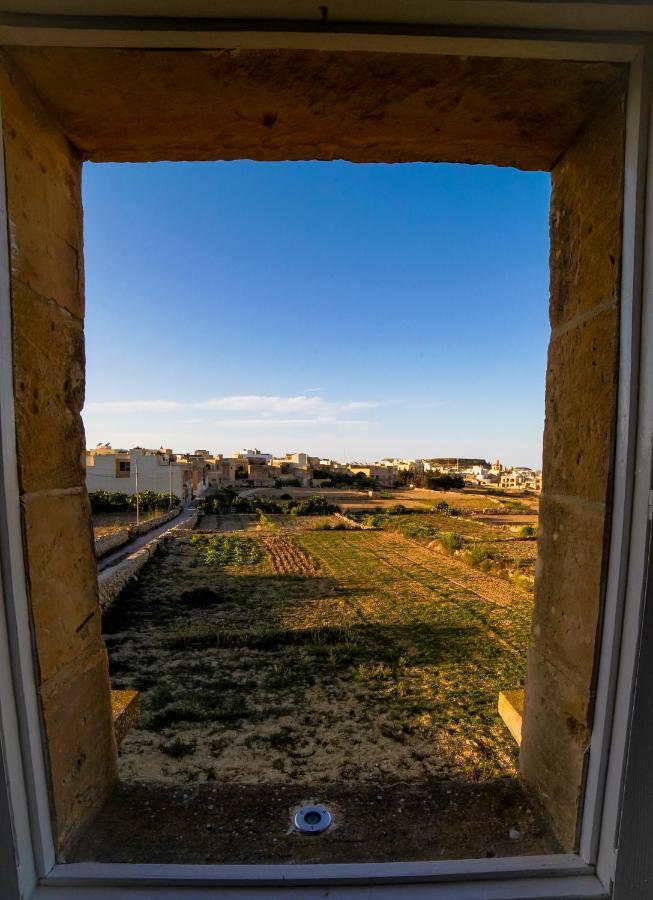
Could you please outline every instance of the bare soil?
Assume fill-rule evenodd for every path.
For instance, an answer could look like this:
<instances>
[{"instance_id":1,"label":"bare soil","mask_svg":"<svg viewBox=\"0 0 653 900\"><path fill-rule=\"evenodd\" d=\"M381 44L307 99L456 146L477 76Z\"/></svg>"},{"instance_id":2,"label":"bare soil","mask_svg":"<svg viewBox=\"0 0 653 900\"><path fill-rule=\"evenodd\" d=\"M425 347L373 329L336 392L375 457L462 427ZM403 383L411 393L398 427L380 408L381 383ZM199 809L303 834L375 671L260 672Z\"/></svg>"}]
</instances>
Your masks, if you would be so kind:
<instances>
[{"instance_id":1,"label":"bare soil","mask_svg":"<svg viewBox=\"0 0 653 900\"><path fill-rule=\"evenodd\" d=\"M150 784L122 783L69 858L68 862L95 861L127 863L229 864L338 863L450 859L528 855L560 852L539 811L515 779L503 779L486 784L436 783L411 785L320 783L290 785L282 783L259 785L202 784L184 788ZM333 826L321 835L302 836L291 825L292 812L305 802L324 802L333 814Z\"/></svg>"}]
</instances>

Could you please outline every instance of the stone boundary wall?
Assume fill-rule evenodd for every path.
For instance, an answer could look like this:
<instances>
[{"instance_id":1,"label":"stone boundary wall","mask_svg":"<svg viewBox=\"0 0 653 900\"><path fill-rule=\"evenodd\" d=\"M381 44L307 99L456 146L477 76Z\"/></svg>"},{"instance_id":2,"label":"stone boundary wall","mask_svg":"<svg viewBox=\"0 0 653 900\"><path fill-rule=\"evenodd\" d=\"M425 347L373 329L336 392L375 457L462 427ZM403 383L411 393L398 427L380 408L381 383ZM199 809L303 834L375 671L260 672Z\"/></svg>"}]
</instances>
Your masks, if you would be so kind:
<instances>
[{"instance_id":1,"label":"stone boundary wall","mask_svg":"<svg viewBox=\"0 0 653 900\"><path fill-rule=\"evenodd\" d=\"M105 534L95 540L95 554L98 558L110 551L119 547L128 541L131 537L144 534L177 516L181 512L181 507L176 507L169 511L140 524L139 526L131 525L119 530Z\"/></svg>"},{"instance_id":2,"label":"stone boundary wall","mask_svg":"<svg viewBox=\"0 0 653 900\"><path fill-rule=\"evenodd\" d=\"M337 512L334 515L338 518L346 523L353 528L361 530L374 530L374 527L370 525L366 525L355 520L341 513Z\"/></svg>"},{"instance_id":3,"label":"stone boundary wall","mask_svg":"<svg viewBox=\"0 0 653 900\"><path fill-rule=\"evenodd\" d=\"M181 511L181 507L178 506L160 515L141 523L139 526L133 525L128 526L128 530L131 536L144 534L177 516Z\"/></svg>"},{"instance_id":4,"label":"stone boundary wall","mask_svg":"<svg viewBox=\"0 0 653 900\"><path fill-rule=\"evenodd\" d=\"M128 556L119 563L98 574L98 588L100 609L104 610L112 604L126 586L136 575L161 545L170 540L176 531L183 531L192 530L197 522L197 511L191 517L173 528L154 538L143 547Z\"/></svg>"},{"instance_id":5,"label":"stone boundary wall","mask_svg":"<svg viewBox=\"0 0 653 900\"><path fill-rule=\"evenodd\" d=\"M107 533L95 539L94 544L96 557L98 558L122 545L128 541L130 537L130 533L127 527L116 531Z\"/></svg>"}]
</instances>

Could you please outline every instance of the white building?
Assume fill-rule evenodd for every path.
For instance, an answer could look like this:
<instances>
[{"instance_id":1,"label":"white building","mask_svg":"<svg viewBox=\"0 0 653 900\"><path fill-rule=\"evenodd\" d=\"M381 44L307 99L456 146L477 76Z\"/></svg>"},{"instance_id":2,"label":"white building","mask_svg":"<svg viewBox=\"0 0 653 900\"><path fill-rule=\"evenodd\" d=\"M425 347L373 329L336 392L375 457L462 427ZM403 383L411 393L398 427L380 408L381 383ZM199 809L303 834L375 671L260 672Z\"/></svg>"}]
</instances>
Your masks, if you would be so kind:
<instances>
[{"instance_id":1,"label":"white building","mask_svg":"<svg viewBox=\"0 0 653 900\"><path fill-rule=\"evenodd\" d=\"M194 495L193 484L193 463L186 459L179 459L171 450L162 448L158 451L136 448L129 450L116 450L105 444L88 451L86 455L86 484L89 494L99 490L114 491L129 494L136 494L136 479L138 474L138 491L149 490L164 494L173 494L186 503Z\"/></svg>"}]
</instances>

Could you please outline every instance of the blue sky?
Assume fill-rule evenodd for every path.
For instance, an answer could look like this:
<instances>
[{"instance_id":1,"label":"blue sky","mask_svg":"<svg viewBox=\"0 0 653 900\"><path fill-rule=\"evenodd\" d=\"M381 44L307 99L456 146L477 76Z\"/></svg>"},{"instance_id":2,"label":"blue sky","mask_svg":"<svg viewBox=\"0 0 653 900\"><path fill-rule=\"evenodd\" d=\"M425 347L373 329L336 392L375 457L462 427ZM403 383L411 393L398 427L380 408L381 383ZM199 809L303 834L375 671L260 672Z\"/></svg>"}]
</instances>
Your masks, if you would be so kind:
<instances>
[{"instance_id":1,"label":"blue sky","mask_svg":"<svg viewBox=\"0 0 653 900\"><path fill-rule=\"evenodd\" d=\"M116 446L170 446L177 450L204 448L228 454L245 445L277 453L298 450L348 460L371 460L384 456L486 456L514 464L540 466L548 321L548 175L482 166L431 164L357 165L344 162L240 163L85 164L83 184L85 243L87 389L84 416L88 447L105 440Z\"/></svg>"}]
</instances>

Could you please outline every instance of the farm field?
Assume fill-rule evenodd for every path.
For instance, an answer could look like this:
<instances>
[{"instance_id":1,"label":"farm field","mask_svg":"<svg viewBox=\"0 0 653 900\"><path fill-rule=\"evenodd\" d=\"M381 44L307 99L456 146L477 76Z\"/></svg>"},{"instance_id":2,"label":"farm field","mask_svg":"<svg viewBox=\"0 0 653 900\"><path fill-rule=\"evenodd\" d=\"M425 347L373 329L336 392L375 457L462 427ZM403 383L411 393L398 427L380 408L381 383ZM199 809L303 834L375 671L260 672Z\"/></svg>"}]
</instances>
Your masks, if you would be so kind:
<instances>
[{"instance_id":1,"label":"farm field","mask_svg":"<svg viewBox=\"0 0 653 900\"><path fill-rule=\"evenodd\" d=\"M175 539L168 552L155 560L106 614L104 627L114 687L142 691L142 719L121 746L121 774L125 780L173 784L346 782L414 783L455 779L476 783L517 774L517 748L496 713L497 692L522 684L532 602L530 595L453 557L430 549L391 531L318 530L307 526L289 533L280 526L255 532L229 532Z\"/></svg>"},{"instance_id":2,"label":"farm field","mask_svg":"<svg viewBox=\"0 0 653 900\"><path fill-rule=\"evenodd\" d=\"M337 504L344 510L380 511L399 502L412 509L433 505L443 500L452 506L457 507L466 514L486 510L492 513L500 513L517 505L523 513L537 514L540 498L536 495L511 492L498 496L485 490L466 489L462 491L446 491L417 488L413 489L405 488L379 489L370 494L368 490L323 487L318 490L313 488L251 488L240 491L243 497L261 497L278 498L284 495L300 499L319 493L332 502Z\"/></svg>"}]
</instances>

